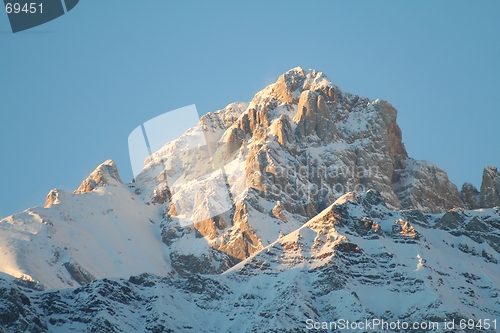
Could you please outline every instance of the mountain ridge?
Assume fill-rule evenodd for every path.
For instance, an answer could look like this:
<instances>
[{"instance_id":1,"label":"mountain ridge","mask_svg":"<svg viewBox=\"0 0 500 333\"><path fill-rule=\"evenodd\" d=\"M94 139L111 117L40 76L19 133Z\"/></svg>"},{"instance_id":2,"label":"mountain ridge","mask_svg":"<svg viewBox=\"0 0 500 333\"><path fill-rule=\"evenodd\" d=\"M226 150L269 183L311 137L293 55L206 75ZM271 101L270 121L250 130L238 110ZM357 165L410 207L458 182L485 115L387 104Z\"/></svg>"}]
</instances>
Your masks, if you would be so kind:
<instances>
[{"instance_id":1,"label":"mountain ridge","mask_svg":"<svg viewBox=\"0 0 500 333\"><path fill-rule=\"evenodd\" d=\"M144 170L130 183L124 184L112 159L101 163L72 194L55 188L47 196L45 208L35 207L0 220L0 273L0 293L6 297L0 305L9 314L1 318L11 331L30 327L35 331L83 331L87 324L99 331L141 330L148 331L229 331L240 325L247 331L264 330L302 333L305 320L329 321L350 316L351 321L375 318L443 321L448 318L483 318L500 314L498 303L500 236L500 174L495 166L486 167L480 192L471 184L463 184L461 192L448 178L446 172L429 162L409 158L397 120L397 111L389 102L365 98L343 91L320 72L296 67L281 75L276 82L259 91L249 103L237 102L205 115L179 138L166 143L144 161ZM153 305L180 315L194 309L200 312L197 325L155 311ZM163 291L183 304L177 307L166 297L157 302L153 296ZM54 299L65 305L52 310L44 302ZM129 320L109 309L114 306L131 315ZM339 308L332 299L344 299L345 309ZM401 310L391 303L375 299L375 295L401 305ZM74 316L63 307L74 306L78 313ZM223 313L211 318L218 307ZM137 315L131 309L142 308Z\"/></svg>"},{"instance_id":2,"label":"mountain ridge","mask_svg":"<svg viewBox=\"0 0 500 333\"><path fill-rule=\"evenodd\" d=\"M0 280L1 319L7 333L27 329L32 332L84 332L91 329L97 332L141 331L148 332L230 332L239 331L308 332L307 323L340 322L344 319L354 322L378 321L409 323L432 323L445 332L444 322L456 320L454 330L460 332L488 332L494 330L482 329L463 330L458 327L459 321L474 318L493 318L500 315L498 299L499 291L498 244L495 249L486 242L480 242L476 237L487 237L492 233L500 237L500 211L492 209L485 211L451 211L444 214L423 214L417 211L390 211L377 191L372 190L362 194L348 193L297 230L284 236L220 275L157 276L146 273L122 279L99 279L80 287L60 290L36 291ZM477 228L478 223L488 224L484 230Z\"/></svg>"},{"instance_id":3,"label":"mountain ridge","mask_svg":"<svg viewBox=\"0 0 500 333\"><path fill-rule=\"evenodd\" d=\"M25 228L36 230L50 222L46 229L52 229L55 221L66 228L73 212L89 206L85 198L94 200L109 199L109 203L95 205L78 214L81 220L95 220L98 215L110 223L117 217L114 210L132 206L141 219L151 226L158 225L160 229L150 234L147 242L153 244L160 238L169 248L165 251L154 250L159 254L155 261L166 261L178 273L220 273L275 241L279 235L292 232L333 202L342 194L336 187L345 191L377 189L391 208L416 208L424 212L445 211L455 207L478 208L485 200L476 189L469 187L469 199L462 195L467 204L462 201L455 186L448 180L445 172L431 164L410 159L402 141L402 134L396 122L397 112L388 102L363 98L343 91L320 72L295 68L279 77L275 83L258 92L250 103L232 103L222 110L204 115L198 123L206 134L209 149L191 150L188 139L198 131L190 129L180 138L165 145L146 160L144 172L128 185L121 182L115 162L109 160L98 166L73 194L55 189L48 194L45 206L49 211L34 208L27 215L31 225ZM226 180L218 173L213 180L225 182L233 201L228 212L201 221L187 228L180 227L176 219L179 209L203 211L209 204L204 196L195 197L190 204L181 198L193 189L186 185L185 177L197 180L197 176L209 173L213 164L222 165ZM55 245L53 239L40 239L49 253L38 259L50 266L59 261L58 253L85 251L66 245ZM494 201L497 169L491 167L485 174L487 183L481 191L489 190ZM63 265L80 267L83 275L104 278L95 270L87 270L78 262L86 259L68 259ZM19 261L16 245L9 244L5 263ZM18 268L15 276L34 275L27 267L41 266L26 263L26 268ZM58 280L72 281L67 268L60 267ZM4 220L3 226L13 225L13 216ZM170 269L158 268L152 272L162 275ZM72 201L72 208L64 210L65 200ZM174 183L173 187L164 181L167 176ZM11 263L1 269L12 272ZM106 241L101 239L99 247L107 247ZM40 238L37 231L29 237ZM117 261L111 256L106 260L113 262ZM177 189L175 179L181 180ZM130 274L142 272L125 270ZM116 200L118 195L126 201ZM55 213L46 214L53 208Z\"/></svg>"}]
</instances>

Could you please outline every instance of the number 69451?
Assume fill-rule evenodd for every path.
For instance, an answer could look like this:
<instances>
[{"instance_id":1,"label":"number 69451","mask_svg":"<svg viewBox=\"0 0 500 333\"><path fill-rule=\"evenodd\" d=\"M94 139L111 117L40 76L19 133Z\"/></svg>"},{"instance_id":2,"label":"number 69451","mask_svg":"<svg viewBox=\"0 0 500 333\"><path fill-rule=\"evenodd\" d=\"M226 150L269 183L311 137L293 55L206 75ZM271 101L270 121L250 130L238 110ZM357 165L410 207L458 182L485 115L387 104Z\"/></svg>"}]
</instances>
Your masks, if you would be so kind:
<instances>
[{"instance_id":1,"label":"number 69451","mask_svg":"<svg viewBox=\"0 0 500 333\"><path fill-rule=\"evenodd\" d=\"M5 8L8 15L9 14L13 13L17 14L21 12L34 14L35 13L42 13L43 11L43 3L38 4L36 3L24 3L24 6L19 3L7 3Z\"/></svg>"}]
</instances>

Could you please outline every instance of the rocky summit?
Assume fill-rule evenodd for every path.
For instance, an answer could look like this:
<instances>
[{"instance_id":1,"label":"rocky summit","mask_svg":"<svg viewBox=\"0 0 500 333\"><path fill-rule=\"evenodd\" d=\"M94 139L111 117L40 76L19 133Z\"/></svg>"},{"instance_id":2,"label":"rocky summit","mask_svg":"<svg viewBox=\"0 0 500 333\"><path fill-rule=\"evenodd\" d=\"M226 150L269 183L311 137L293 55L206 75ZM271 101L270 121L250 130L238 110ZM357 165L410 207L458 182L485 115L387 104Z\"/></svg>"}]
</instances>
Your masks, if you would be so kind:
<instances>
[{"instance_id":1,"label":"rocky summit","mask_svg":"<svg viewBox=\"0 0 500 333\"><path fill-rule=\"evenodd\" d=\"M294 68L280 76L277 81L257 93L249 103L238 102L204 116L178 139L166 143L145 160L142 172L131 183L123 183L113 160L104 161L72 194L55 188L48 194L45 207L35 207L0 220L0 332L13 332L285 332L330 331L322 323L381 321L427 324L412 331L429 331L432 322L444 330L451 320L457 325L453 331L488 331L499 314L500 174L495 166L485 167L480 191L468 182L459 191L439 166L411 158L404 145L396 110L388 101L372 100L343 91L319 71ZM489 319L490 326L458 327L460 321ZM411 331L392 327L375 331Z\"/></svg>"}]
</instances>

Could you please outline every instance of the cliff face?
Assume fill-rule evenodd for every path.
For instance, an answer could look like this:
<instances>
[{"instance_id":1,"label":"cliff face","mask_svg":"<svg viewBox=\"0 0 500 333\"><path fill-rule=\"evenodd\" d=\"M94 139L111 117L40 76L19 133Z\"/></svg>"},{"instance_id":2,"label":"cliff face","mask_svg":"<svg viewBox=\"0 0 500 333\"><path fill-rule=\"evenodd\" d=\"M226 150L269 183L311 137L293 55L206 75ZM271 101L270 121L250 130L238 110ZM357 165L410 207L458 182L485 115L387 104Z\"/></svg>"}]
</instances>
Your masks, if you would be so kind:
<instances>
[{"instance_id":1,"label":"cliff face","mask_svg":"<svg viewBox=\"0 0 500 333\"><path fill-rule=\"evenodd\" d=\"M109 160L98 166L73 194L55 188L48 194L45 208L35 207L0 220L0 331L17 332L149 331L153 332L193 330L206 332L303 331L306 323L343 319L358 321L381 317L386 321L437 321L444 331L443 321L452 318L486 318L498 315L500 230L500 175L496 167L486 167L480 192L471 184L464 184L460 195L443 170L429 162L411 159L404 146L395 108L386 101L373 101L340 90L322 72L294 68L254 96L250 103L233 103L221 110L204 115L194 127L147 158L142 172L129 185L121 182L115 163ZM196 320L189 316L185 313L196 313Z\"/></svg>"},{"instance_id":2,"label":"cliff face","mask_svg":"<svg viewBox=\"0 0 500 333\"><path fill-rule=\"evenodd\" d=\"M164 202L162 226L162 239L175 251L181 251L183 256L174 255L173 261L182 260L182 267L203 267L203 272L220 271L260 250L278 237L280 233L286 234L294 230L347 192L375 189L391 209L418 209L423 212L436 213L464 205L456 186L449 181L445 171L427 161L417 161L409 157L402 140L402 133L397 123L397 111L389 102L364 98L344 91L335 85L322 72L294 68L279 77L277 81L256 94L250 103L233 103L224 109L203 116L197 127L190 130L177 140L164 146L147 160L142 174L137 177L135 185L150 203ZM189 227L194 234L208 241L210 255L201 258L184 244L191 236L177 230L187 222L197 221ZM202 133L207 146L194 148L192 137L199 137ZM159 191L167 191L172 194L168 202L158 196ZM223 258L225 265L214 267L211 258Z\"/></svg>"},{"instance_id":3,"label":"cliff face","mask_svg":"<svg viewBox=\"0 0 500 333\"><path fill-rule=\"evenodd\" d=\"M500 206L500 173L496 166L488 166L484 168L483 173L481 186L479 191L472 183L464 183L460 195L466 209L491 208Z\"/></svg>"},{"instance_id":4,"label":"cliff face","mask_svg":"<svg viewBox=\"0 0 500 333\"><path fill-rule=\"evenodd\" d=\"M105 186L111 184L122 183L115 163L111 160L107 160L96 168L82 183L77 190L74 191L74 194L79 194L89 192L99 187Z\"/></svg>"},{"instance_id":5,"label":"cliff face","mask_svg":"<svg viewBox=\"0 0 500 333\"><path fill-rule=\"evenodd\" d=\"M479 195L480 193L474 185L470 183L464 183L462 187L461 194L461 198L464 203L466 209L475 209L480 208Z\"/></svg>"},{"instance_id":6,"label":"cliff face","mask_svg":"<svg viewBox=\"0 0 500 333\"><path fill-rule=\"evenodd\" d=\"M463 204L456 186L451 183L443 170L427 162L414 160L409 157L402 141L402 133L396 121L398 111L386 101L373 101L345 92L330 82L323 73L295 68L282 75L276 83L259 92L235 123L226 130L220 141L246 149L245 166L248 188L258 190L261 197L267 195L272 201L281 198L287 211L309 217L313 216L341 195L351 190L365 190L372 188L380 192L389 205L395 208L417 208L423 211L436 213ZM312 189L305 196L298 192L300 188Z\"/></svg>"},{"instance_id":7,"label":"cliff face","mask_svg":"<svg viewBox=\"0 0 500 333\"><path fill-rule=\"evenodd\" d=\"M489 166L484 169L482 180L482 183L479 196L479 206L482 208L489 208L497 206L500 206L500 174L496 166Z\"/></svg>"},{"instance_id":8,"label":"cliff face","mask_svg":"<svg viewBox=\"0 0 500 333\"><path fill-rule=\"evenodd\" d=\"M439 213L454 207L474 207L474 193L460 194L444 171L428 162L415 160L408 156L397 121L397 111L389 102L377 100L373 101L344 91L335 85L322 72L294 68L280 76L277 81L256 94L250 103L232 103L222 110L204 115L198 124L148 157L141 174L130 184L122 184L114 161L107 161L97 167L73 194L58 190L51 191L47 197L46 210L35 208L6 219L4 237L20 241L6 240L5 263L15 276L29 275L36 280L53 270L58 273L44 281L50 287L58 287L88 281L80 278L78 272L89 277L121 276L119 272L137 274L147 267L155 267L149 271L158 274L179 274L183 276L193 273L215 274L220 273L260 251L280 237L296 230L347 192L375 190L390 209L417 209L423 213ZM484 193L482 203L495 204L495 172L489 170L486 177ZM130 253L136 264L126 267L127 263L104 250L109 247L121 249L116 253ZM92 261L85 253L97 257L104 268L92 267ZM143 251L154 252L149 263L141 260ZM31 234L32 243L17 232L22 229ZM87 250L85 241L91 241L93 245ZM27 248L18 253L20 245ZM31 265L34 260L44 264Z\"/></svg>"}]
</instances>

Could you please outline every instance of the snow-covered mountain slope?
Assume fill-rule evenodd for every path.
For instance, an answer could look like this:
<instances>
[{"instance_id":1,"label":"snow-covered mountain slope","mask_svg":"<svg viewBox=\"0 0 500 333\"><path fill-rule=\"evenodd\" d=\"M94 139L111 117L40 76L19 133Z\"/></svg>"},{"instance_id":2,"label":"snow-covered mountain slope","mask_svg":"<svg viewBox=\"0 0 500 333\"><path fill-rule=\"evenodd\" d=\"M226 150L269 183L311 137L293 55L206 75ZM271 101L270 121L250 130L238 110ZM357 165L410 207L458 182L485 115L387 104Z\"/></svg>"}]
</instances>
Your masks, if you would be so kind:
<instances>
[{"instance_id":1,"label":"snow-covered mountain slope","mask_svg":"<svg viewBox=\"0 0 500 333\"><path fill-rule=\"evenodd\" d=\"M500 278L497 252L484 237L499 233L500 213L494 209L478 211L451 211L444 214L424 214L418 211L393 211L388 208L377 191L361 194L349 193L295 231L282 237L221 275L190 275L186 277L160 277L148 274L122 279L105 279L92 282L83 287L58 291L35 291L0 281L0 307L5 331L56 332L280 332L307 332L313 323L350 321L354 322L379 321L407 323L436 323L438 330L419 329L413 331L446 331L443 322L455 320L454 332L484 332L493 330L475 328L464 330L458 327L460 320L498 318L500 314L499 294ZM374 331L398 331L374 327Z\"/></svg>"},{"instance_id":2,"label":"snow-covered mountain slope","mask_svg":"<svg viewBox=\"0 0 500 333\"><path fill-rule=\"evenodd\" d=\"M335 85L321 72L294 68L280 76L277 81L256 94L250 103L233 103L218 111L204 115L198 124L148 157L141 172L131 184L122 184L113 161L108 161L98 167L72 195L56 189L48 194L46 208L35 207L0 221L0 271L19 278L36 280L48 288L61 288L86 283L94 278L121 277L147 272L161 275L173 273L184 275L194 273L213 274L222 272L263 249L282 235L291 233L347 192L376 189L390 208L418 209L423 212L441 212L454 207L471 206L474 189L464 202L444 171L428 162L415 160L409 157L403 144L401 131L396 122L397 111L386 101L370 100L344 91ZM496 183L485 188L494 194Z\"/></svg>"},{"instance_id":3,"label":"snow-covered mountain slope","mask_svg":"<svg viewBox=\"0 0 500 333\"><path fill-rule=\"evenodd\" d=\"M378 318L386 320L429 321L494 318L500 314L499 286L500 218L498 207L500 172L494 167L486 167L481 191L465 184L460 194L443 170L425 161L417 161L408 156L396 120L397 112L388 102L364 98L340 90L322 72L293 68L254 96L250 103L233 103L216 112L206 114L180 137L166 144L146 159L141 173L129 184L122 183L113 160L102 163L72 194L56 189L48 194L45 208L36 207L0 220L0 331L63 332L195 331L200 332L304 332L308 322ZM466 211L462 208L494 207Z\"/></svg>"},{"instance_id":4,"label":"snow-covered mountain slope","mask_svg":"<svg viewBox=\"0 0 500 333\"><path fill-rule=\"evenodd\" d=\"M279 239L254 256L235 266L224 274L234 276L237 281L249 281L248 276L266 274L271 276L297 269L308 273L300 280L314 296L319 316L314 318L320 321L326 321L330 318L344 318L349 317L353 320L361 320L371 316L390 319L406 318L415 321L425 319L444 319L459 316L471 318L491 318L500 315L498 296L500 281L498 261L499 256L500 212L494 209L479 211L452 210L444 214L428 215L415 210L405 211L390 211L377 191L369 191L362 195L351 193L340 198L334 204L297 230ZM331 301L336 293L340 295L350 291L356 296L346 310ZM357 313L356 308L364 310ZM352 314L359 313L359 318Z\"/></svg>"},{"instance_id":5,"label":"snow-covered mountain slope","mask_svg":"<svg viewBox=\"0 0 500 333\"><path fill-rule=\"evenodd\" d=\"M0 271L22 279L39 281L45 288L62 288L86 283L96 278L113 277L121 277L148 272L163 275L171 273L170 266L164 257L165 247L162 243L159 227L154 221L158 221L159 214L158 207L146 205L129 190L128 185L121 183L113 161L106 161L86 180L74 194L55 189L50 192L47 198L46 208L35 207L3 219L0 223Z\"/></svg>"}]
</instances>

